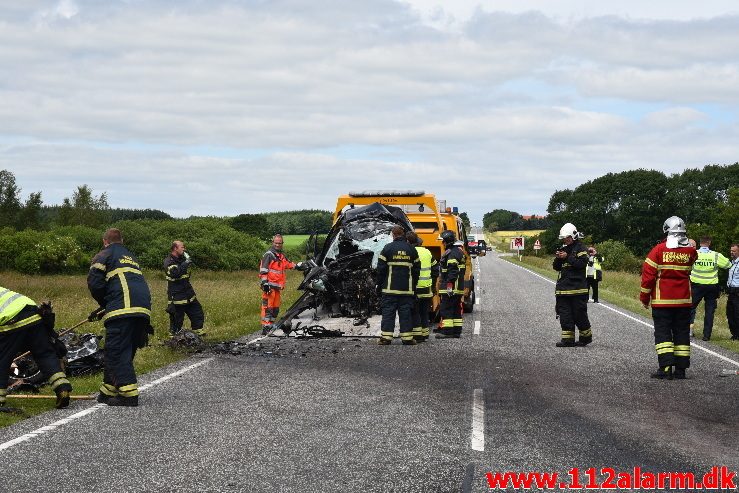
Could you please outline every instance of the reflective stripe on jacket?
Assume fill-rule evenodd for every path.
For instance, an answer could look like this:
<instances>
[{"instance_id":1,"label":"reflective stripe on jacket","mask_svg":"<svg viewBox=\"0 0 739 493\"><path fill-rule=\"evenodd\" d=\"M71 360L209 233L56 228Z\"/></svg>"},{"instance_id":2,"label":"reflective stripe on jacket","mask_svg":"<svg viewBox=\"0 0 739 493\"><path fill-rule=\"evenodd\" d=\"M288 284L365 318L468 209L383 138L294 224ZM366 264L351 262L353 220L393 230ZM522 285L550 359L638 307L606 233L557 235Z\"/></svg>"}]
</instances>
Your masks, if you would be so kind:
<instances>
[{"instance_id":1,"label":"reflective stripe on jacket","mask_svg":"<svg viewBox=\"0 0 739 493\"><path fill-rule=\"evenodd\" d=\"M642 266L642 272L640 300L645 305L651 301L652 306L656 308L683 307L692 307L690 276L692 266L697 256L696 250L690 246L671 248L666 247L666 241L662 241L650 251Z\"/></svg>"},{"instance_id":2,"label":"reflective stripe on jacket","mask_svg":"<svg viewBox=\"0 0 739 493\"><path fill-rule=\"evenodd\" d=\"M295 268L295 264L289 261L282 252L278 251L271 247L263 256L260 263L259 276L261 281L267 281L267 284L273 288L284 289L286 280L286 270Z\"/></svg>"},{"instance_id":3,"label":"reflective stripe on jacket","mask_svg":"<svg viewBox=\"0 0 739 493\"><path fill-rule=\"evenodd\" d=\"M149 289L136 258L121 243L112 243L99 252L93 259L88 275L87 281L89 290L92 296L106 311L102 321L114 318L133 317L141 317L150 318L151 310L151 298Z\"/></svg>"},{"instance_id":4,"label":"reflective stripe on jacket","mask_svg":"<svg viewBox=\"0 0 739 493\"><path fill-rule=\"evenodd\" d=\"M693 265L690 277L690 281L697 284L703 284L707 285L718 284L718 268L727 269L731 266L730 261L720 253L707 249L702 248L698 250L697 259Z\"/></svg>"},{"instance_id":5,"label":"reflective stripe on jacket","mask_svg":"<svg viewBox=\"0 0 739 493\"><path fill-rule=\"evenodd\" d=\"M586 248L579 240L575 240L572 244L559 248L568 254L567 258L563 259L555 257L553 264L553 269L559 272L555 290L556 296L567 296L588 295L588 288L586 276L586 269L589 257Z\"/></svg>"},{"instance_id":6,"label":"reflective stripe on jacket","mask_svg":"<svg viewBox=\"0 0 739 493\"><path fill-rule=\"evenodd\" d=\"M413 287L417 286L420 270L420 262L416 248L413 247L402 237L386 245L378 257L377 274L382 293L394 295L413 295L415 291Z\"/></svg>"},{"instance_id":7,"label":"reflective stripe on jacket","mask_svg":"<svg viewBox=\"0 0 739 493\"><path fill-rule=\"evenodd\" d=\"M0 333L9 331L21 328L41 320L37 312L19 319L15 319L26 307L31 306L35 307L37 303L25 296L0 286Z\"/></svg>"},{"instance_id":8,"label":"reflective stripe on jacket","mask_svg":"<svg viewBox=\"0 0 739 493\"><path fill-rule=\"evenodd\" d=\"M432 287L433 279L438 276L438 264L429 250L422 246L415 246L418 255L420 264L420 269L417 287L419 289L429 288Z\"/></svg>"}]
</instances>

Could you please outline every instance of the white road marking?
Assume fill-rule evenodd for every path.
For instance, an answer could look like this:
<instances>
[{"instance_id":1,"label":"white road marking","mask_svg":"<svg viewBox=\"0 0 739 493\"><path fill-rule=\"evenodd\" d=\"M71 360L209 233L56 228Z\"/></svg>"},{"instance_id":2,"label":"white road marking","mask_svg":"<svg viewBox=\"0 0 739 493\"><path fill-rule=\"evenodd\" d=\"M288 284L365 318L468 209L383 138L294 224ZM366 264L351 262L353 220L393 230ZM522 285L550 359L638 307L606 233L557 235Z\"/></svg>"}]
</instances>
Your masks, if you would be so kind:
<instances>
[{"instance_id":1,"label":"white road marking","mask_svg":"<svg viewBox=\"0 0 739 493\"><path fill-rule=\"evenodd\" d=\"M478 451L484 451L484 406L484 398L482 389L474 389L473 395L472 414L472 423L471 446L472 449Z\"/></svg>"},{"instance_id":2,"label":"white road marking","mask_svg":"<svg viewBox=\"0 0 739 493\"><path fill-rule=\"evenodd\" d=\"M701 345L694 341L691 341L691 347L694 347L729 363L739 367L739 362L709 349ZM628 314L613 308L602 303L598 303L599 306L612 311L649 328L654 329L653 325ZM530 270L524 267L512 264L515 267L519 268L552 284L556 284L556 282Z\"/></svg>"},{"instance_id":3,"label":"white road marking","mask_svg":"<svg viewBox=\"0 0 739 493\"><path fill-rule=\"evenodd\" d=\"M59 427L95 412L100 409L108 407L106 404L98 404L89 408L57 421L53 423L49 424L4 443L0 444L0 451L7 449L38 436L54 430ZM213 360L213 358L209 358L164 376L148 384L141 386L138 390L145 390L199 367Z\"/></svg>"},{"instance_id":4,"label":"white road marking","mask_svg":"<svg viewBox=\"0 0 739 493\"><path fill-rule=\"evenodd\" d=\"M481 298L476 296L476 299L475 304L477 304L477 305L481 304Z\"/></svg>"},{"instance_id":5,"label":"white road marking","mask_svg":"<svg viewBox=\"0 0 739 493\"><path fill-rule=\"evenodd\" d=\"M480 335L481 325L481 323L478 319L474 324L474 335Z\"/></svg>"}]
</instances>

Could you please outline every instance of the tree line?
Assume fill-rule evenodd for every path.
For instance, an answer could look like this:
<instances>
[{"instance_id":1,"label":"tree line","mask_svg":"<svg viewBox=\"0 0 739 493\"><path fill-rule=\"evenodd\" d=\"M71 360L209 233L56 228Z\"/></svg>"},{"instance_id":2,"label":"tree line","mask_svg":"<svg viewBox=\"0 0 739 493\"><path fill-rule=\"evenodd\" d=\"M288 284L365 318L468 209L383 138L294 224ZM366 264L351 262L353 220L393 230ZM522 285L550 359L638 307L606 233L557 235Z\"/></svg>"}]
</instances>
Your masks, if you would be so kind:
<instances>
[{"instance_id":1,"label":"tree line","mask_svg":"<svg viewBox=\"0 0 739 493\"><path fill-rule=\"evenodd\" d=\"M527 218L516 212L503 209L496 209L483 215L483 228L487 231L491 232L500 231L526 231L544 229L548 228L551 222L548 217L540 217L533 215Z\"/></svg>"}]
</instances>

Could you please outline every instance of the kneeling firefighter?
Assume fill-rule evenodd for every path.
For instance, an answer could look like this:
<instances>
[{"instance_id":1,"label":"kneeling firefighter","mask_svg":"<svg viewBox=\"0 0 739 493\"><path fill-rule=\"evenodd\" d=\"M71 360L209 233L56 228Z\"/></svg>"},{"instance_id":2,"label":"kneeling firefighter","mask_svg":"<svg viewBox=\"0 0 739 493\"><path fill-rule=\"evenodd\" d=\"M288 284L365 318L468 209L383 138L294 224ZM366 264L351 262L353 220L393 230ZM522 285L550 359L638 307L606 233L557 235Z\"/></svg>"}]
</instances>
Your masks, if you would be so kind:
<instances>
[{"instance_id":1,"label":"kneeling firefighter","mask_svg":"<svg viewBox=\"0 0 739 493\"><path fill-rule=\"evenodd\" d=\"M556 343L556 347L585 346L592 342L592 331L587 312L588 286L586 276L586 272L589 256L586 248L580 240L583 236L572 223L566 223L560 230L559 237L564 243L556 253L553 263L553 269L559 272L555 290L556 300L556 312L559 318L561 327L561 341ZM579 341L575 341L575 327L579 330Z\"/></svg>"},{"instance_id":2,"label":"kneeling firefighter","mask_svg":"<svg viewBox=\"0 0 739 493\"><path fill-rule=\"evenodd\" d=\"M60 365L59 355L52 341L56 341L57 335L54 331L54 315L49 304L42 304L40 308L34 301L23 295L0 286L0 407L5 407L10 368L15 356L22 352L30 351L34 360L56 394L56 408L64 408L68 406L72 387Z\"/></svg>"},{"instance_id":3,"label":"kneeling firefighter","mask_svg":"<svg viewBox=\"0 0 739 493\"><path fill-rule=\"evenodd\" d=\"M440 267L440 313L442 320L442 328L435 330L437 338L460 338L463 326L463 320L462 315L463 311L462 300L464 293L464 285L466 266L465 254L456 242L455 232L447 230L440 235L446 250L441 256Z\"/></svg>"}]
</instances>

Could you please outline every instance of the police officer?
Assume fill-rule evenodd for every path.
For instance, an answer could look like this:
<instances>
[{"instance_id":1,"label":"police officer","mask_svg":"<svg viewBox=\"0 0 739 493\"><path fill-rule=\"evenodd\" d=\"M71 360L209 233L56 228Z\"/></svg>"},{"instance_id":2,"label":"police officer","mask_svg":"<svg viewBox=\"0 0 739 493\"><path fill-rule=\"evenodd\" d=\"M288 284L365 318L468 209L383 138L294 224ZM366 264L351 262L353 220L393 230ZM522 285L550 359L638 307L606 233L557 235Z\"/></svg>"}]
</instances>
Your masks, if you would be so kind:
<instances>
[{"instance_id":1,"label":"police officer","mask_svg":"<svg viewBox=\"0 0 739 493\"><path fill-rule=\"evenodd\" d=\"M731 259L731 265L727 280L728 297L727 301L726 310L727 319L731 335L731 340L739 340L739 243L735 243L731 245L730 253Z\"/></svg>"},{"instance_id":2,"label":"police officer","mask_svg":"<svg viewBox=\"0 0 739 493\"><path fill-rule=\"evenodd\" d=\"M103 240L104 248L93 258L87 280L90 293L104 310L96 309L90 315L91 320L102 318L105 328L105 367L103 381L97 401L112 406L137 406L139 393L133 361L137 348L145 346L148 340L148 334L153 332L150 327L151 301L150 291L135 256L123 246L121 232L117 229L109 229L104 233Z\"/></svg>"},{"instance_id":3,"label":"police officer","mask_svg":"<svg viewBox=\"0 0 739 493\"><path fill-rule=\"evenodd\" d=\"M586 277L586 269L588 262L588 252L580 240L582 236L572 223L567 223L560 229L559 238L565 244L556 252L552 267L559 273L555 288L556 302L556 312L559 317L561 328L561 341L556 343L557 347L585 346L592 342L592 331L587 312L588 287ZM579 330L579 341L575 341L575 327Z\"/></svg>"},{"instance_id":4,"label":"police officer","mask_svg":"<svg viewBox=\"0 0 739 493\"><path fill-rule=\"evenodd\" d=\"M602 280L602 269L601 262L603 261L603 257L597 253L597 251L593 245L588 248L588 262L586 270L586 274L588 286L589 289L592 289L592 300L595 304L599 302L598 289L598 285Z\"/></svg>"},{"instance_id":5,"label":"police officer","mask_svg":"<svg viewBox=\"0 0 739 493\"><path fill-rule=\"evenodd\" d=\"M170 255L164 259L163 265L168 283L167 289L168 301L167 312L170 318L170 334L174 335L181 330L185 315L189 318L192 330L200 336L204 336L205 332L203 328L204 320L203 308L197 299L193 288L190 282L189 268L192 262L183 242L177 240L172 243Z\"/></svg>"},{"instance_id":6,"label":"police officer","mask_svg":"<svg viewBox=\"0 0 739 493\"><path fill-rule=\"evenodd\" d=\"M714 316L720 289L718 282L718 269L728 269L731 265L728 259L720 253L710 249L712 239L708 236L700 237L700 247L697 252L697 259L693 265L690 277L692 296L692 306L690 316L690 327L692 336L697 306L704 300L704 323L702 340L707 342L711 338Z\"/></svg>"},{"instance_id":7,"label":"police officer","mask_svg":"<svg viewBox=\"0 0 739 493\"><path fill-rule=\"evenodd\" d=\"M647 310L651 301L654 326L655 349L657 353L659 369L650 377L662 379L686 379L686 370L690 365L690 338L689 334L690 312L692 306L690 276L691 268L697 257L696 251L687 238L685 224L681 218L673 216L664 221L663 230L667 235L666 239L654 247L649 253L643 264L642 269L640 301Z\"/></svg>"},{"instance_id":8,"label":"police officer","mask_svg":"<svg viewBox=\"0 0 739 493\"><path fill-rule=\"evenodd\" d=\"M416 341L421 342L428 340L430 333L430 323L429 316L434 295L433 288L436 284L438 276L438 263L429 250L422 246L422 241L415 232L407 232L406 238L410 245L415 247L418 254L420 265L420 271L418 280L415 290L415 300L413 314L413 336Z\"/></svg>"},{"instance_id":9,"label":"police officer","mask_svg":"<svg viewBox=\"0 0 739 493\"><path fill-rule=\"evenodd\" d=\"M5 407L10 368L15 357L20 353L30 350L35 362L56 393L56 408L64 408L68 406L72 387L61 367L59 359L50 339L50 332L53 328L53 321L49 322L42 317L39 308L33 300L21 294L12 291L6 288L0 287L0 407Z\"/></svg>"},{"instance_id":10,"label":"police officer","mask_svg":"<svg viewBox=\"0 0 739 493\"><path fill-rule=\"evenodd\" d=\"M457 242L455 232L447 230L440 235L445 248L440 261L440 315L442 319L442 327L436 330L438 338L460 338L463 326L462 308L462 298L464 294L464 287L466 267L465 255Z\"/></svg>"},{"instance_id":11,"label":"police officer","mask_svg":"<svg viewBox=\"0 0 739 493\"><path fill-rule=\"evenodd\" d=\"M394 332L396 312L399 319L401 340L404 345L416 345L417 343L413 336L413 319L414 289L418 282L420 270L420 262L416 249L409 244L405 237L405 230L400 226L394 226L392 230L393 241L385 246L378 257L377 272L379 288L382 294L381 306L382 310L380 345L387 345L391 343Z\"/></svg>"},{"instance_id":12,"label":"police officer","mask_svg":"<svg viewBox=\"0 0 739 493\"><path fill-rule=\"evenodd\" d=\"M282 251L284 242L282 235L278 234L273 237L271 248L265 252L260 263L259 277L262 290L261 316L262 334L265 335L269 334L278 315L281 302L281 291L285 288L286 278L286 270L291 269L303 270L309 267L305 262L291 263Z\"/></svg>"}]
</instances>

